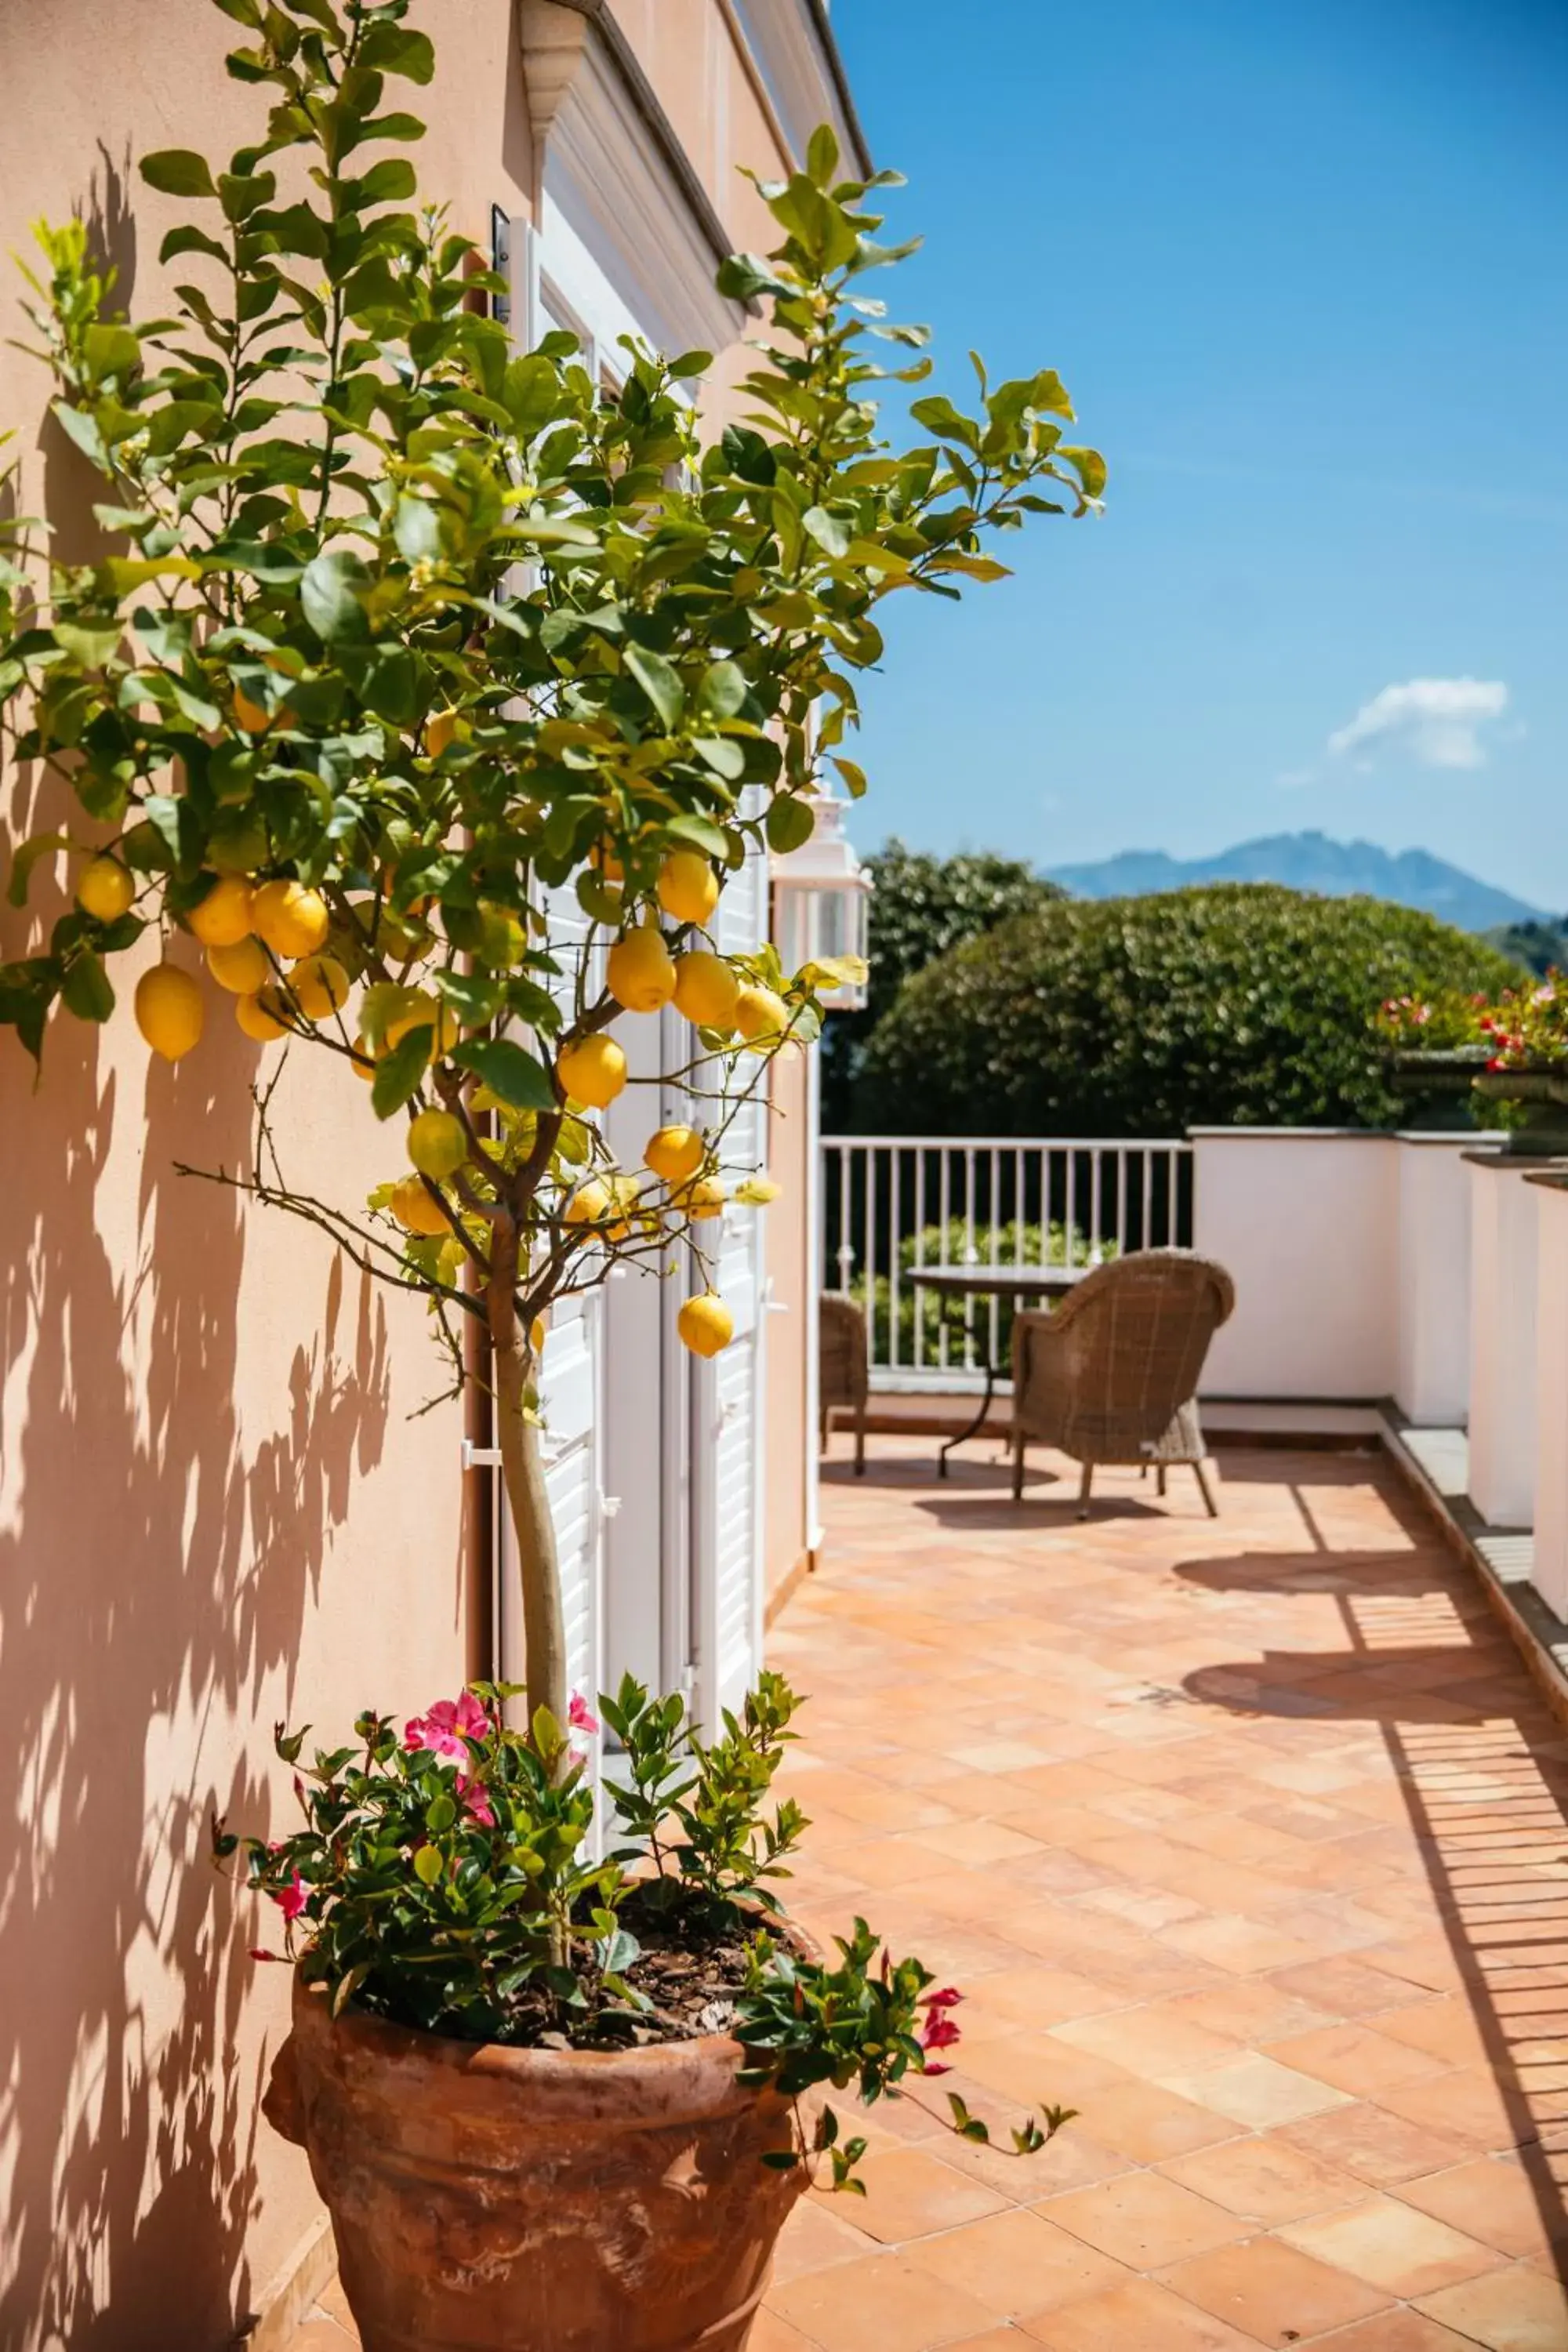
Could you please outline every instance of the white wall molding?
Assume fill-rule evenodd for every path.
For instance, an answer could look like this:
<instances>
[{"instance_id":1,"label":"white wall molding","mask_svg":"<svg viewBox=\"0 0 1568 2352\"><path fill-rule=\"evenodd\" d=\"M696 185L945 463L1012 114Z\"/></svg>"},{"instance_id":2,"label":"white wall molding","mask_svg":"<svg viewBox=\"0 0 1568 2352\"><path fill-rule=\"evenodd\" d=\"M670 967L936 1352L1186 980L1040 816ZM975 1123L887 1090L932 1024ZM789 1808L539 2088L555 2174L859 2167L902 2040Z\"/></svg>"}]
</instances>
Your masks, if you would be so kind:
<instances>
[{"instance_id":1,"label":"white wall molding","mask_svg":"<svg viewBox=\"0 0 1568 2352\"><path fill-rule=\"evenodd\" d=\"M1476 1154L1468 1161L1472 1204L1469 1497L1484 1523L1498 1528L1529 1528L1533 1523L1537 1462L1537 1236L1539 1192L1527 1181L1532 1165L1528 1160Z\"/></svg>"},{"instance_id":2,"label":"white wall molding","mask_svg":"<svg viewBox=\"0 0 1568 2352\"><path fill-rule=\"evenodd\" d=\"M612 16L593 0L523 0L519 20L536 156L536 209L542 219L545 198L552 201L656 346L669 355L689 349L724 350L743 333L747 309L715 291L714 272L732 244Z\"/></svg>"},{"instance_id":3,"label":"white wall molding","mask_svg":"<svg viewBox=\"0 0 1568 2352\"><path fill-rule=\"evenodd\" d=\"M825 10L816 0L721 0L721 5L742 46L768 113L796 164L803 159L813 130L826 120L837 132L847 170L870 175L869 154Z\"/></svg>"}]
</instances>

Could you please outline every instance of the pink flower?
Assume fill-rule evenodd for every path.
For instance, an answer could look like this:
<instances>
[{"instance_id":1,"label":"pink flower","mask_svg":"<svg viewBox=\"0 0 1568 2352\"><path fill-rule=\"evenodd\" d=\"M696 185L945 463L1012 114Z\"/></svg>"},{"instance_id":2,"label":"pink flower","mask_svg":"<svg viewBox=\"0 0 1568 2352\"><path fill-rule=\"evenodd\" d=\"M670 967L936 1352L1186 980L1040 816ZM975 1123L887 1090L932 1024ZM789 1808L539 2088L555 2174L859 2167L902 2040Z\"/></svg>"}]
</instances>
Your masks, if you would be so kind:
<instances>
[{"instance_id":1,"label":"pink flower","mask_svg":"<svg viewBox=\"0 0 1568 2352\"><path fill-rule=\"evenodd\" d=\"M460 1773L457 1782L457 1795L463 1803L471 1818L481 1826L494 1827L494 1815L489 1804L482 1782Z\"/></svg>"},{"instance_id":2,"label":"pink flower","mask_svg":"<svg viewBox=\"0 0 1568 2352\"><path fill-rule=\"evenodd\" d=\"M591 1711L581 1693L573 1693L568 1712L568 1727L591 1735L598 1733L600 1727L599 1721Z\"/></svg>"},{"instance_id":3,"label":"pink flower","mask_svg":"<svg viewBox=\"0 0 1568 2352\"><path fill-rule=\"evenodd\" d=\"M489 1718L480 1701L466 1689L456 1701L439 1701L433 1704L426 1716L410 1718L405 1727L405 1747L411 1751L427 1749L445 1759L466 1764L469 1759L468 1739L482 1738L489 1728Z\"/></svg>"},{"instance_id":4,"label":"pink flower","mask_svg":"<svg viewBox=\"0 0 1568 2352\"><path fill-rule=\"evenodd\" d=\"M273 1893L272 1898L281 1909L286 1923L291 1924L306 1908L309 1895L297 1867L288 1885Z\"/></svg>"},{"instance_id":5,"label":"pink flower","mask_svg":"<svg viewBox=\"0 0 1568 2352\"><path fill-rule=\"evenodd\" d=\"M574 1746L567 1749L567 1758L569 1765L572 1769L577 1769L584 1765L588 1760L585 1751Z\"/></svg>"}]
</instances>

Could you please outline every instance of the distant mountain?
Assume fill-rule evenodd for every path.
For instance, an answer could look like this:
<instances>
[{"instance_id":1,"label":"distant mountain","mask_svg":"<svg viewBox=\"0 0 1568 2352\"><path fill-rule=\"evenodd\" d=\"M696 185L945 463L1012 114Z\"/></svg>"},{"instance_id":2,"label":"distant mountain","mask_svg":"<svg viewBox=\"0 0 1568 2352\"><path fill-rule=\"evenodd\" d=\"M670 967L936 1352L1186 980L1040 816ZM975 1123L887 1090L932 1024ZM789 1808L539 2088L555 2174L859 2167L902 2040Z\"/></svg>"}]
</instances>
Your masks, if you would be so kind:
<instances>
[{"instance_id":1,"label":"distant mountain","mask_svg":"<svg viewBox=\"0 0 1568 2352\"><path fill-rule=\"evenodd\" d=\"M1093 898L1143 895L1213 881L1269 882L1326 896L1365 895L1427 911L1464 930L1479 932L1501 926L1541 919L1542 912L1425 851L1412 848L1395 855L1364 841L1343 843L1314 831L1251 840L1208 857L1181 860L1159 851L1128 850L1101 862L1057 867L1047 877L1075 895Z\"/></svg>"}]
</instances>

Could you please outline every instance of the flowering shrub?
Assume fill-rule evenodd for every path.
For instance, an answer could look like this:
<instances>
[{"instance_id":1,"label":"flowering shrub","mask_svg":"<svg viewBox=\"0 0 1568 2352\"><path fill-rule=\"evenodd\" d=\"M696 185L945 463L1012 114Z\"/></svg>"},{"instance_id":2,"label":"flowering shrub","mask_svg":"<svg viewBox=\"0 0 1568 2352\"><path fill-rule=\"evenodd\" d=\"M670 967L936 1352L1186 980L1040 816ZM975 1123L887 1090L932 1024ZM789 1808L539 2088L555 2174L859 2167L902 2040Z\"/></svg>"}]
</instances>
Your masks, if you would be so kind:
<instances>
[{"instance_id":1,"label":"flowering shrub","mask_svg":"<svg viewBox=\"0 0 1568 2352\"><path fill-rule=\"evenodd\" d=\"M629 1675L599 1709L623 1752L612 1761L626 1778L608 1786L620 1841L605 1859L591 1858L595 1801L585 1754L571 1735L595 1736L601 1723L578 1695L563 1726L540 1707L525 1732L506 1724L502 1706L515 1686L479 1682L397 1727L374 1712L356 1719L356 1743L301 1760L307 1731L274 1732L278 1754L292 1767L303 1826L276 1843L212 1828L218 1858L243 1853L248 1886L270 1897L282 1918L284 1952L257 1948L257 1959L298 1958L305 1981L324 1986L334 2016L350 2003L399 2023L467 2041L602 2049L727 2030L747 2051L742 2080L798 2100L826 2085L855 2088L865 2103L897 2095L908 2076L944 2074L962 1996L911 1957L897 1960L859 1918L833 1964L812 1958L783 1924L773 1887L807 1822L792 1800L765 1810L797 1700L782 1676L764 1672L738 1717L726 1712L721 1737L704 1742L679 1697L653 1698ZM863 2139L842 2141L833 2110L822 2106L779 2163L826 2154L835 2186L854 2189ZM1033 2154L1069 2118L1054 2106L1014 2128L1014 2150ZM952 2127L971 2139L990 2136L956 2099Z\"/></svg>"},{"instance_id":2,"label":"flowering shrub","mask_svg":"<svg viewBox=\"0 0 1568 2352\"><path fill-rule=\"evenodd\" d=\"M1427 1001L1408 996L1385 1001L1376 1021L1380 1033L1397 1047L1425 1051L1474 1047L1489 1072L1539 1071L1568 1061L1568 984L1555 967L1535 984L1502 991L1494 998L1454 992Z\"/></svg>"}]
</instances>

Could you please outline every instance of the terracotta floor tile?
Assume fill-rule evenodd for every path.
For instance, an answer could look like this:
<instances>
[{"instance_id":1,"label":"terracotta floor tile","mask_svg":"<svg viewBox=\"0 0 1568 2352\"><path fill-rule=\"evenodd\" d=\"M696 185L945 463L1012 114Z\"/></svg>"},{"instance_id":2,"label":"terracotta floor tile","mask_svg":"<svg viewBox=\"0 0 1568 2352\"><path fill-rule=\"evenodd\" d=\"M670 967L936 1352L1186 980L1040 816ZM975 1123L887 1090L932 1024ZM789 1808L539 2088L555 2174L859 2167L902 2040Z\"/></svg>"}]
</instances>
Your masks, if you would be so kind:
<instances>
[{"instance_id":1,"label":"terracotta floor tile","mask_svg":"<svg viewBox=\"0 0 1568 2352\"><path fill-rule=\"evenodd\" d=\"M1502 2258L1494 2249L1393 2197L1381 2195L1343 2211L1280 2226L1277 2234L1300 2251L1405 2300L1497 2269Z\"/></svg>"},{"instance_id":2,"label":"terracotta floor tile","mask_svg":"<svg viewBox=\"0 0 1568 2352\"><path fill-rule=\"evenodd\" d=\"M910 2259L943 2287L974 2300L995 2320L1016 2320L1047 2312L1127 2280L1126 2265L1034 2211L1016 2210L911 2248Z\"/></svg>"},{"instance_id":3,"label":"terracotta floor tile","mask_svg":"<svg viewBox=\"0 0 1568 2352\"><path fill-rule=\"evenodd\" d=\"M1373 2318L1311 2338L1300 2352L1475 2352L1474 2339L1461 2336L1412 2309L1388 2309Z\"/></svg>"},{"instance_id":4,"label":"terracotta floor tile","mask_svg":"<svg viewBox=\"0 0 1568 2352\"><path fill-rule=\"evenodd\" d=\"M1053 2038L1111 2060L1124 2069L1149 2079L1165 2079L1235 2055L1235 2042L1195 2023L1171 2016L1168 2002L1157 2011L1124 2010L1062 2023L1054 2028Z\"/></svg>"},{"instance_id":5,"label":"terracotta floor tile","mask_svg":"<svg viewBox=\"0 0 1568 2352\"><path fill-rule=\"evenodd\" d=\"M1242 2228L1232 2212L1156 2172L1131 2172L1104 2185L1052 2200L1042 2209L1044 2215L1094 2246L1141 2271L1153 2271L1235 2240Z\"/></svg>"},{"instance_id":6,"label":"terracotta floor tile","mask_svg":"<svg viewBox=\"0 0 1568 2352\"><path fill-rule=\"evenodd\" d=\"M1247 2137L1169 2161L1160 2168L1167 2176L1231 2210L1249 2224L1271 2226L1342 2208L1364 2198L1366 2185L1352 2174L1313 2157L1273 2137Z\"/></svg>"},{"instance_id":7,"label":"terracotta floor tile","mask_svg":"<svg viewBox=\"0 0 1568 2352\"><path fill-rule=\"evenodd\" d=\"M320 2309L334 2321L358 2343L358 2332L339 2277L334 2276L321 2291L318 2298Z\"/></svg>"},{"instance_id":8,"label":"terracotta floor tile","mask_svg":"<svg viewBox=\"0 0 1568 2352\"><path fill-rule=\"evenodd\" d=\"M1268 2043L1268 2056L1315 2077L1353 2096L1376 2098L1381 2092L1441 2070L1445 2062L1364 2024L1349 2021Z\"/></svg>"},{"instance_id":9,"label":"terracotta floor tile","mask_svg":"<svg viewBox=\"0 0 1568 2352\"><path fill-rule=\"evenodd\" d=\"M1026 2333L1056 2352L1256 2352L1258 2338L1243 2334L1152 2280L1136 2280L1029 2325Z\"/></svg>"},{"instance_id":10,"label":"terracotta floor tile","mask_svg":"<svg viewBox=\"0 0 1568 2352\"><path fill-rule=\"evenodd\" d=\"M1444 2171L1402 2182L1399 2195L1408 2202L1514 2257L1540 2256L1568 2237L1568 2212L1561 2188L1525 2168L1515 2156L1480 2158Z\"/></svg>"},{"instance_id":11,"label":"terracotta floor tile","mask_svg":"<svg viewBox=\"0 0 1568 2352\"><path fill-rule=\"evenodd\" d=\"M873 2251L873 2243L857 2224L866 2201L840 2196L830 2201L825 2195L809 2194L799 2199L782 2234L774 2258L773 2278L774 2285L836 2263L861 2258Z\"/></svg>"},{"instance_id":12,"label":"terracotta floor tile","mask_svg":"<svg viewBox=\"0 0 1568 2352\"><path fill-rule=\"evenodd\" d=\"M1262 2236L1189 2260L1168 2272L1165 2282L1183 2296L1270 2347L1306 2340L1384 2308L1390 2300L1382 2291L1315 2261L1274 2237Z\"/></svg>"},{"instance_id":13,"label":"terracotta floor tile","mask_svg":"<svg viewBox=\"0 0 1568 2352\"><path fill-rule=\"evenodd\" d=\"M1517 2266L1419 2298L1418 2308L1428 2316L1456 2329L1462 2336L1491 2352L1562 2352L1568 2340L1568 2294L1558 2280L1524 2267Z\"/></svg>"},{"instance_id":14,"label":"terracotta floor tile","mask_svg":"<svg viewBox=\"0 0 1568 2352\"><path fill-rule=\"evenodd\" d=\"M1451 2166L1474 2152L1466 2141L1451 2134L1425 2127L1369 2103L1360 2102L1286 2127L1284 2137L1291 2144L1341 2166L1375 2186L1389 2186L1437 2167Z\"/></svg>"},{"instance_id":15,"label":"terracotta floor tile","mask_svg":"<svg viewBox=\"0 0 1568 2352\"><path fill-rule=\"evenodd\" d=\"M1269 1980L1275 1987L1345 2018L1373 2015L1426 1999L1425 1990L1351 1957L1337 1957L1306 1967L1274 1971Z\"/></svg>"},{"instance_id":16,"label":"terracotta floor tile","mask_svg":"<svg viewBox=\"0 0 1568 2352\"><path fill-rule=\"evenodd\" d=\"M1461 1995L1427 2000L1387 2013L1378 2020L1377 2032L1425 2053L1449 2067L1487 2063L1490 2050L1470 1999Z\"/></svg>"},{"instance_id":17,"label":"terracotta floor tile","mask_svg":"<svg viewBox=\"0 0 1568 2352\"><path fill-rule=\"evenodd\" d=\"M918 2147L901 2147L870 2153L861 2168L866 2189L865 2198L847 2200L826 2191L813 2192L822 2201L831 2199L830 2211L852 2202L854 2230L884 2244L900 2244L937 2231L947 2231L1000 2210L1004 2200L982 2183L966 2179Z\"/></svg>"},{"instance_id":18,"label":"terracotta floor tile","mask_svg":"<svg viewBox=\"0 0 1568 2352\"><path fill-rule=\"evenodd\" d=\"M306 2319L290 2340L290 2352L348 2352L348 2347L358 2339L351 2336L330 2317Z\"/></svg>"},{"instance_id":19,"label":"terracotta floor tile","mask_svg":"<svg viewBox=\"0 0 1568 2352\"><path fill-rule=\"evenodd\" d=\"M902 2254L885 2252L861 2261L809 2273L771 2292L769 2309L824 2352L928 2352L984 2333L992 2324L993 2314L973 2297L950 2286Z\"/></svg>"},{"instance_id":20,"label":"terracotta floor tile","mask_svg":"<svg viewBox=\"0 0 1568 2352\"><path fill-rule=\"evenodd\" d=\"M1173 2073L1163 2078L1166 2086L1250 2129L1269 2129L1348 2104L1349 2095L1259 2052L1240 2052L1221 2062L1190 2073Z\"/></svg>"},{"instance_id":21,"label":"terracotta floor tile","mask_svg":"<svg viewBox=\"0 0 1568 2352\"><path fill-rule=\"evenodd\" d=\"M1176 1948L1238 1975L1298 1966L1310 1958L1313 1947L1300 1937L1239 1915L1220 1913L1161 1930L1162 1939Z\"/></svg>"},{"instance_id":22,"label":"terracotta floor tile","mask_svg":"<svg viewBox=\"0 0 1568 2352\"><path fill-rule=\"evenodd\" d=\"M1152 2163L1235 2138L1238 2128L1231 2120L1154 2084L1136 2082L1094 2093L1083 2124L1106 2144L1139 2163Z\"/></svg>"},{"instance_id":23,"label":"terracotta floor tile","mask_svg":"<svg viewBox=\"0 0 1568 2352\"><path fill-rule=\"evenodd\" d=\"M1429 2126L1489 2151L1505 2148L1516 2144L1518 2121L1495 2077L1477 2067L1448 2071L1378 2095L1378 2102L1391 2112L1421 2126Z\"/></svg>"},{"instance_id":24,"label":"terracotta floor tile","mask_svg":"<svg viewBox=\"0 0 1568 2352\"><path fill-rule=\"evenodd\" d=\"M792 2326L771 2309L764 2307L754 2321L747 2346L747 2352L821 2352L816 2341Z\"/></svg>"}]
</instances>

